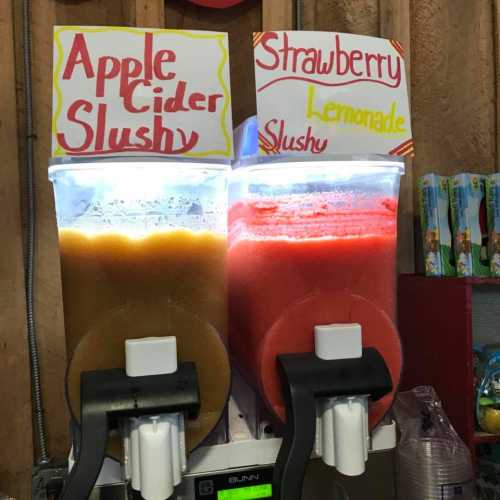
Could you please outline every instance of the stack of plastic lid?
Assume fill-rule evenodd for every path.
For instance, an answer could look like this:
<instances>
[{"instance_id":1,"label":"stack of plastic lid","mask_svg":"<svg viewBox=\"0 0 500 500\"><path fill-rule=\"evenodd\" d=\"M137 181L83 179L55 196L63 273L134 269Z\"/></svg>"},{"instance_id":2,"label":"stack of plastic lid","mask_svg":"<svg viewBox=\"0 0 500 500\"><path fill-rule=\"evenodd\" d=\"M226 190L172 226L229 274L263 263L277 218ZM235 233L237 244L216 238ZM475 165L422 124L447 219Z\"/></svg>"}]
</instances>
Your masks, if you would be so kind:
<instances>
[{"instance_id":1,"label":"stack of plastic lid","mask_svg":"<svg viewBox=\"0 0 500 500\"><path fill-rule=\"evenodd\" d=\"M469 452L465 446L458 446L446 439L430 438L412 439L406 443L404 451L399 450L398 457L398 490L400 498L407 500L417 500L474 499L474 485Z\"/></svg>"},{"instance_id":2,"label":"stack of plastic lid","mask_svg":"<svg viewBox=\"0 0 500 500\"><path fill-rule=\"evenodd\" d=\"M401 433L401 438L397 451L397 474L398 498L406 500L473 500L475 496L475 485L470 452L451 424L434 389L429 386L419 386L410 391L399 393L394 406L394 414Z\"/></svg>"}]
</instances>

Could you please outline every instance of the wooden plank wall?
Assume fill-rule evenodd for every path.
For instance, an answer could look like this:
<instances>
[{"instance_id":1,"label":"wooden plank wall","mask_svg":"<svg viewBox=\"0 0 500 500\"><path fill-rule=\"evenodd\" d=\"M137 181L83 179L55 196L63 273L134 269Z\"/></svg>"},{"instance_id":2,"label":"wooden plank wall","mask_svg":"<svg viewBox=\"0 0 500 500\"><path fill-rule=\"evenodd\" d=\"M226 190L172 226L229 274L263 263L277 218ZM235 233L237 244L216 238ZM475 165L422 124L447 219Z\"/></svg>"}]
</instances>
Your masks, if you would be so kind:
<instances>
[{"instance_id":1,"label":"wooden plank wall","mask_svg":"<svg viewBox=\"0 0 500 500\"><path fill-rule=\"evenodd\" d=\"M261 30L263 13L260 0L247 0L241 4L226 10L209 9L197 6L182 0L167 0L166 5L166 27L184 29L210 29L224 31L229 33L230 72L232 95L233 122L235 126L248 117L254 114L256 109L255 94L255 83L253 67L253 49L251 43L247 43L251 32ZM276 0L272 3L278 3Z\"/></svg>"},{"instance_id":2,"label":"wooden plank wall","mask_svg":"<svg viewBox=\"0 0 500 500\"><path fill-rule=\"evenodd\" d=\"M433 0L412 0L411 6L412 32L412 84L413 128L416 144L415 174L419 175L430 170L445 174L452 174L465 171L485 172L496 171L496 95L494 53L494 28L492 2L488 0L444 0L437 2Z\"/></svg>"},{"instance_id":3,"label":"wooden plank wall","mask_svg":"<svg viewBox=\"0 0 500 500\"><path fill-rule=\"evenodd\" d=\"M400 195L400 200L398 214L398 271L407 273L413 272L415 268L414 212L414 166L412 160L406 160L406 174L401 178ZM380 36L398 40L406 47L405 60L408 89L411 98L412 65L411 54L411 33L410 0L379 0Z\"/></svg>"},{"instance_id":4,"label":"wooden plank wall","mask_svg":"<svg viewBox=\"0 0 500 500\"><path fill-rule=\"evenodd\" d=\"M445 174L466 170L487 172L496 170L499 153L500 108L499 39L500 0L303 0L303 28L357 33L397 38L408 48L407 67L412 99L413 125L417 155L402 185L400 209L400 227L399 270L410 271L414 268L413 222L415 178L430 170ZM64 376L66 361L56 229L51 188L47 180L47 166L50 147L52 25L60 24L139 25L229 31L234 124L255 113L254 81L250 32L265 29L290 29L293 25L293 0L249 0L229 10L219 11L199 7L182 0L141 0L88 0L84 2L61 0L32 0L33 64L36 141L37 222L36 307L50 451L56 457L67 452L67 414L64 404ZM0 0L0 96L0 152L2 156L2 183L0 187L0 224L3 244L0 253L0 415L12 424L0 428L0 490L7 489L21 500L28 500L32 448L29 408L30 399L23 288L20 188L25 156L23 132L24 121L21 27L21 0ZM13 96L17 90L17 114ZM16 135L16 119L20 129Z\"/></svg>"},{"instance_id":5,"label":"wooden plank wall","mask_svg":"<svg viewBox=\"0 0 500 500\"><path fill-rule=\"evenodd\" d=\"M412 102L413 130L416 146L416 155L414 163L414 178L431 171L445 175L468 171L486 173L493 172L498 169L498 118L496 93L500 87L500 79L495 76L495 26L493 15L494 0L476 0L472 2L465 0L411 0ZM423 261L421 249L421 236L416 239L416 269L423 272ZM414 224L418 234L420 225Z\"/></svg>"},{"instance_id":6,"label":"wooden plank wall","mask_svg":"<svg viewBox=\"0 0 500 500\"><path fill-rule=\"evenodd\" d=\"M293 22L294 18L293 14L294 8L294 2L289 0L262 0L262 31L279 30L288 30L293 29Z\"/></svg>"},{"instance_id":7,"label":"wooden plank wall","mask_svg":"<svg viewBox=\"0 0 500 500\"><path fill-rule=\"evenodd\" d=\"M13 0L3 0L0 4L0 66L1 70L0 87L0 149L2 160L0 164L0 225L1 231L0 274L0 412L2 419L0 427L0 491L7 487L14 495L27 500L30 493L31 458L33 453L31 423L31 398L27 344L22 246L22 230L20 222L20 194L19 185L14 46L13 31Z\"/></svg>"},{"instance_id":8,"label":"wooden plank wall","mask_svg":"<svg viewBox=\"0 0 500 500\"><path fill-rule=\"evenodd\" d=\"M379 13L379 0L303 0L303 29L308 30L331 31L335 31L375 36L379 36L380 32Z\"/></svg>"}]
</instances>

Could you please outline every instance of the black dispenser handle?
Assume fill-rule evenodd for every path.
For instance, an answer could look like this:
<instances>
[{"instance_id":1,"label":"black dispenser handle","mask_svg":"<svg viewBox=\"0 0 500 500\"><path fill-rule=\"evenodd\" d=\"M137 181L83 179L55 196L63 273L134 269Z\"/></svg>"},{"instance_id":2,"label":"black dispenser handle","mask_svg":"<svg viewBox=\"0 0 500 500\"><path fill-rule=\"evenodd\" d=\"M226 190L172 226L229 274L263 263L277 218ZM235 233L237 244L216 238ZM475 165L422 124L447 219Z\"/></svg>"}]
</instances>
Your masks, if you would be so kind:
<instances>
[{"instance_id":1,"label":"black dispenser handle","mask_svg":"<svg viewBox=\"0 0 500 500\"><path fill-rule=\"evenodd\" d=\"M391 376L384 360L375 348L363 348L362 358L335 360L322 360L312 353L278 355L277 360L281 376L287 421L284 431L284 436L275 467L273 485L273 500L301 500L303 482L307 465L310 459L316 434L316 399L348 396L367 395L375 402L393 390L393 386Z\"/></svg>"},{"instance_id":2,"label":"black dispenser handle","mask_svg":"<svg viewBox=\"0 0 500 500\"><path fill-rule=\"evenodd\" d=\"M194 363L180 363L177 370L174 374L137 377L128 377L122 368L81 373L81 443L77 459L68 478L60 500L88 500L96 481L104 460L107 444L109 429L120 418L181 412L187 414L188 418L197 418L200 406L200 400L196 369Z\"/></svg>"}]
</instances>

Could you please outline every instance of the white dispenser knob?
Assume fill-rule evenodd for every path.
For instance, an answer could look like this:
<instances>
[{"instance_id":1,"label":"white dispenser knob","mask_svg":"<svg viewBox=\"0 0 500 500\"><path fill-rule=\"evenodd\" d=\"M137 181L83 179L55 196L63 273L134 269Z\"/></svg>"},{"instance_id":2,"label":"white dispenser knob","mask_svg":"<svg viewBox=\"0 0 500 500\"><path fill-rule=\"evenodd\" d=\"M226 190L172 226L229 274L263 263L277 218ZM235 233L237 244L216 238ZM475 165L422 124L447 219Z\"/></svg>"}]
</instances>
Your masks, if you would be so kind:
<instances>
[{"instance_id":1,"label":"white dispenser knob","mask_svg":"<svg viewBox=\"0 0 500 500\"><path fill-rule=\"evenodd\" d=\"M368 457L368 440L367 397L350 397L348 398L338 398L333 401L333 412L334 442L336 465L337 470L344 475L355 476L363 474L365 470L365 463Z\"/></svg>"},{"instance_id":2,"label":"white dispenser knob","mask_svg":"<svg viewBox=\"0 0 500 500\"><path fill-rule=\"evenodd\" d=\"M171 374L177 372L177 358L176 337L149 337L151 338L133 339L128 339L125 343L126 367L126 374L131 377L154 375Z\"/></svg>"},{"instance_id":3,"label":"white dispenser knob","mask_svg":"<svg viewBox=\"0 0 500 500\"><path fill-rule=\"evenodd\" d=\"M171 466L168 462L169 455L168 451L171 446L171 440L169 424L158 421L160 417L152 417L148 419L141 419L139 426L139 447L141 495L147 500L164 500L171 496L173 489L173 480Z\"/></svg>"},{"instance_id":4,"label":"white dispenser knob","mask_svg":"<svg viewBox=\"0 0 500 500\"><path fill-rule=\"evenodd\" d=\"M141 491L140 457L139 432L139 423L138 419L130 419L130 455L128 459L130 463L129 469L131 474L131 485L133 489L137 491Z\"/></svg>"},{"instance_id":5,"label":"white dispenser knob","mask_svg":"<svg viewBox=\"0 0 500 500\"><path fill-rule=\"evenodd\" d=\"M315 326L314 330L315 336L315 353L320 359L329 360L334 360L358 358L362 357L362 339L361 326L358 324L349 324L335 324Z\"/></svg>"},{"instance_id":6,"label":"white dispenser knob","mask_svg":"<svg viewBox=\"0 0 500 500\"><path fill-rule=\"evenodd\" d=\"M351 397L325 398L319 401L316 435L316 451L326 465L334 466L343 474L353 476L362 474L365 470L365 463L368 457L369 441L368 416L368 396L353 396ZM358 358L362 357L362 341L361 326L357 324L333 324L315 326L315 346L316 354L320 359L329 360L336 360Z\"/></svg>"},{"instance_id":7,"label":"white dispenser knob","mask_svg":"<svg viewBox=\"0 0 500 500\"><path fill-rule=\"evenodd\" d=\"M165 500L173 494L175 486L181 483L182 474L186 469L186 454L184 420L183 414L178 413L133 418L129 420L128 433L125 437L126 471L130 475L131 485L134 490L139 491L145 500ZM157 375L174 373L177 369L177 353L175 337L126 340L126 374L131 377Z\"/></svg>"}]
</instances>

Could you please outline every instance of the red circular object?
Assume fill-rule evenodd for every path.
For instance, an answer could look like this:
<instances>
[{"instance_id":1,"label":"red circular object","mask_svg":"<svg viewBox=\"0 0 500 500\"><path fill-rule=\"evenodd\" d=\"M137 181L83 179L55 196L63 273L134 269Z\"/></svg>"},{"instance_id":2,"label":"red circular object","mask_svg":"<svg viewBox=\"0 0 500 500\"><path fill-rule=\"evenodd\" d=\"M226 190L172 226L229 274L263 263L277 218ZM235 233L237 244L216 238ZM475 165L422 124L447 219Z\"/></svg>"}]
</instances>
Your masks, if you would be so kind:
<instances>
[{"instance_id":1,"label":"red circular object","mask_svg":"<svg viewBox=\"0 0 500 500\"><path fill-rule=\"evenodd\" d=\"M402 365L402 352L398 332L388 315L374 304L364 298L345 291L328 293L319 293L310 296L286 310L268 331L261 347L260 356L260 379L261 390L270 408L281 420L285 421L285 412L276 360L276 355L297 352L314 352L314 326L318 324L345 323L361 323L363 347L375 347L385 360L392 378L393 390L380 400L370 405L370 428L372 429L380 422L391 406L400 380Z\"/></svg>"},{"instance_id":2,"label":"red circular object","mask_svg":"<svg viewBox=\"0 0 500 500\"><path fill-rule=\"evenodd\" d=\"M189 0L193 3L205 7L221 9L228 8L236 5L242 2L244 0Z\"/></svg>"}]
</instances>

